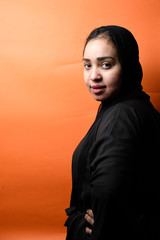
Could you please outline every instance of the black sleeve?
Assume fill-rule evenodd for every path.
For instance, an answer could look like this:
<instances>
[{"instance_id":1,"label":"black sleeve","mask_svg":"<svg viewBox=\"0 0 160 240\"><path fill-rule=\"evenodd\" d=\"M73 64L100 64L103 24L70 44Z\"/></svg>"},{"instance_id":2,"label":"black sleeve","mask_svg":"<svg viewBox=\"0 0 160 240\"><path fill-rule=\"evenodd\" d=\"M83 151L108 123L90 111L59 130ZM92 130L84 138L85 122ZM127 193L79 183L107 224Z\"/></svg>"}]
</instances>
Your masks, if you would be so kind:
<instances>
[{"instance_id":1,"label":"black sleeve","mask_svg":"<svg viewBox=\"0 0 160 240\"><path fill-rule=\"evenodd\" d=\"M134 112L119 108L116 114L102 122L97 138L90 152L90 167L91 181L92 203L92 208L95 220L92 231L92 240L101 240L105 239L110 240L121 239L134 239L134 230L136 227L136 217L130 206L130 200L134 194L134 183L135 171L137 148L140 135L140 128L136 114ZM128 234L132 232L133 236L130 238Z\"/></svg>"},{"instance_id":2,"label":"black sleeve","mask_svg":"<svg viewBox=\"0 0 160 240\"><path fill-rule=\"evenodd\" d=\"M85 229L87 225L86 221L84 217L85 214L78 212L75 207L71 207L65 210L68 217L67 222L66 220L65 225L67 228L67 235L66 240L87 240L87 233L86 235Z\"/></svg>"}]
</instances>

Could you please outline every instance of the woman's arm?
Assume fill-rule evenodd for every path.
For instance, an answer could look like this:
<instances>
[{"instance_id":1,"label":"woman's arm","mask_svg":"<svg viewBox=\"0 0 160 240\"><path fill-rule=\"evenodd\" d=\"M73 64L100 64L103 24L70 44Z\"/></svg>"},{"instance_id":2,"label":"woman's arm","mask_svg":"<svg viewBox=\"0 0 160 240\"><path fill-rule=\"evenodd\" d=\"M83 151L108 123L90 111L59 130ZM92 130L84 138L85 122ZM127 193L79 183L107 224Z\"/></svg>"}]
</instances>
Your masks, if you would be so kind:
<instances>
[{"instance_id":1,"label":"woman's arm","mask_svg":"<svg viewBox=\"0 0 160 240\"><path fill-rule=\"evenodd\" d=\"M131 231L134 238L134 230L136 226L136 216L133 210L131 200L132 202L132 194L134 197L135 185L135 175L136 163L139 152L140 131L141 131L136 114L131 111L127 111L127 110L119 110L115 119L108 119L106 126L104 123L103 128L92 148L90 152L91 190L92 188L92 208L94 216L94 222L91 236L93 240L106 239L116 239L122 237L122 239L126 239Z\"/></svg>"},{"instance_id":2,"label":"woman's arm","mask_svg":"<svg viewBox=\"0 0 160 240\"><path fill-rule=\"evenodd\" d=\"M78 212L75 207L71 207L67 209L66 210L66 214L68 215L68 219L66 220L65 225L67 228L67 235L66 240L85 240L86 238L86 233L85 228L86 230L87 223L85 219L85 214Z\"/></svg>"}]
</instances>

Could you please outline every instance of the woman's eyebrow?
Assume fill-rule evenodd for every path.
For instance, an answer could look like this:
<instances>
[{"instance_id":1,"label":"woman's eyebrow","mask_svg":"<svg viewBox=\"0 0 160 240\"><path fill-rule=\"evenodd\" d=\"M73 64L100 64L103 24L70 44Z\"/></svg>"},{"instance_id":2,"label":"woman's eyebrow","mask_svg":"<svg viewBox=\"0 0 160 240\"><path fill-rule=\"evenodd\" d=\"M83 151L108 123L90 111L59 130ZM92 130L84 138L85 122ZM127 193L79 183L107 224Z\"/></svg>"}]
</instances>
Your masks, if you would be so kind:
<instances>
[{"instance_id":1,"label":"woman's eyebrow","mask_svg":"<svg viewBox=\"0 0 160 240\"><path fill-rule=\"evenodd\" d=\"M98 57L97 59L98 61L102 61L109 58L113 60L114 60L116 59L110 56L104 56L102 57Z\"/></svg>"},{"instance_id":2,"label":"woman's eyebrow","mask_svg":"<svg viewBox=\"0 0 160 240\"><path fill-rule=\"evenodd\" d=\"M97 61L102 61L109 58L113 60L114 60L116 59L110 56L102 56L104 57L99 57L98 56ZM91 60L87 58L83 58L83 61L91 61Z\"/></svg>"},{"instance_id":3,"label":"woman's eyebrow","mask_svg":"<svg viewBox=\"0 0 160 240\"><path fill-rule=\"evenodd\" d=\"M83 61L90 61L90 59L84 58L83 57Z\"/></svg>"}]
</instances>

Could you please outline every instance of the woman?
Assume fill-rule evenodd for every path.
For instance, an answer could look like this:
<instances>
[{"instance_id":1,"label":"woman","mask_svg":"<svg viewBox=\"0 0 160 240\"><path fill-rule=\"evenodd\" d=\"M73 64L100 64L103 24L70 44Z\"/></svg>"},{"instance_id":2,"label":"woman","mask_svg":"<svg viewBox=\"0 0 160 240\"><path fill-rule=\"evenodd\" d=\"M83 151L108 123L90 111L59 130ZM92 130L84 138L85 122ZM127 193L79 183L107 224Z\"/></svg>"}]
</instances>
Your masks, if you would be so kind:
<instances>
[{"instance_id":1,"label":"woman","mask_svg":"<svg viewBox=\"0 0 160 240\"><path fill-rule=\"evenodd\" d=\"M90 92L96 100L101 102L95 121L84 138L80 143L73 154L72 171L73 182L70 208L66 209L68 218L65 224L67 227L67 240L82 240L86 239L103 240L115 240L119 239L128 240L160 239L158 219L159 219L157 207L159 203L157 190L159 190L159 184L158 157L159 159L158 147L160 147L160 119L159 114L154 108L149 100L149 96L142 91L141 80L142 82L142 69L139 60L139 52L137 43L134 37L127 29L117 26L105 26L93 30L87 39L85 44L83 57L84 65L84 80L87 87Z\"/></svg>"}]
</instances>

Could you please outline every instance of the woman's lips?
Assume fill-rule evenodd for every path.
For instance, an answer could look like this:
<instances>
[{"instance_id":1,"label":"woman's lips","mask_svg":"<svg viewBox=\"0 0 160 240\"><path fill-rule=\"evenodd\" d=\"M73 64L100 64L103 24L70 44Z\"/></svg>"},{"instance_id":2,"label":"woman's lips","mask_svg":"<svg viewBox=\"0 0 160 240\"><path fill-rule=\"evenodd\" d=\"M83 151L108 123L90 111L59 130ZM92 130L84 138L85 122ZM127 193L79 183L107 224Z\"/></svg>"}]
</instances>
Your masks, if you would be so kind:
<instances>
[{"instance_id":1,"label":"woman's lips","mask_svg":"<svg viewBox=\"0 0 160 240\"><path fill-rule=\"evenodd\" d=\"M106 88L106 86L102 85L92 85L91 87L91 91L95 94L100 94L104 92Z\"/></svg>"}]
</instances>

